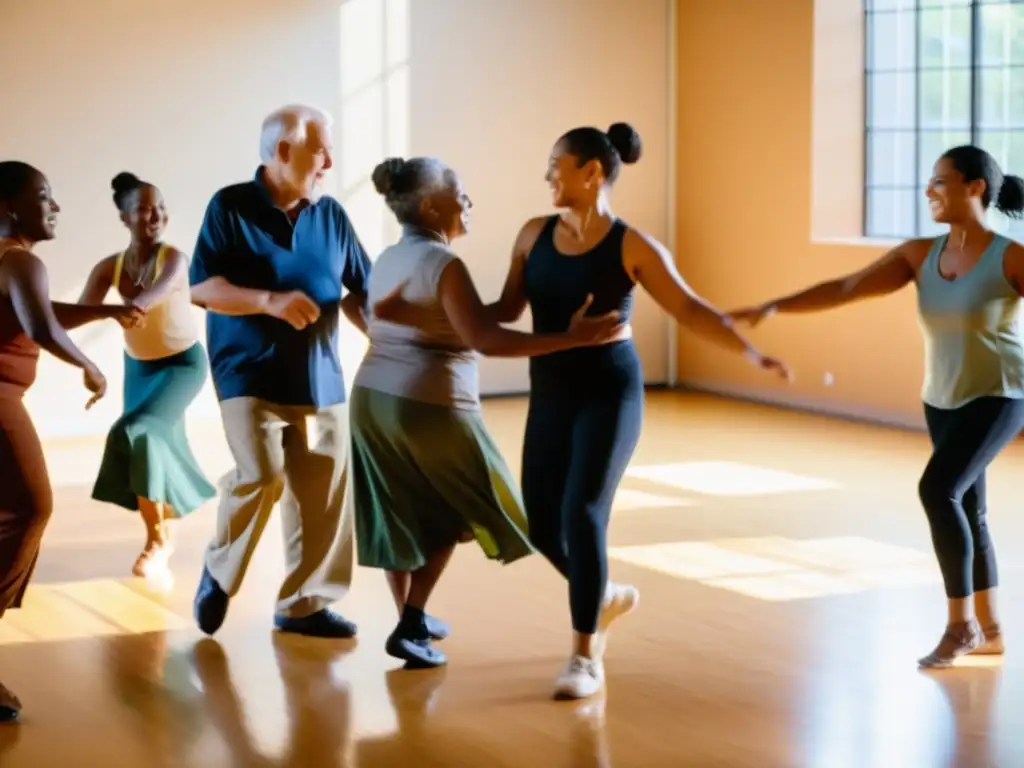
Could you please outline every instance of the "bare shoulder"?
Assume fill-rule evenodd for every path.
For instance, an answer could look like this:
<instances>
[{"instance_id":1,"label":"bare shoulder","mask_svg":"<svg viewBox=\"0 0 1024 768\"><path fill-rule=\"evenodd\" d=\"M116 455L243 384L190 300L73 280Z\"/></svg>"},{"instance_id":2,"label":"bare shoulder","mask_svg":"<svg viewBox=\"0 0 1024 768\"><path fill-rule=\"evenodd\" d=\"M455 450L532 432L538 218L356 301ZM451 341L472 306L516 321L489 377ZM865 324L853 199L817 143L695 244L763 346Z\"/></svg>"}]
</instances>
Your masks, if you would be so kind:
<instances>
[{"instance_id":1,"label":"bare shoulder","mask_svg":"<svg viewBox=\"0 0 1024 768\"><path fill-rule=\"evenodd\" d=\"M645 270L655 269L659 270L663 267L670 265L669 270L674 271L674 261L668 249L656 238L641 230L628 226L623 236L622 251L622 262L624 270L636 281L640 280Z\"/></svg>"},{"instance_id":2,"label":"bare shoulder","mask_svg":"<svg viewBox=\"0 0 1024 768\"><path fill-rule=\"evenodd\" d=\"M656 238L645 232L628 225L623 240L623 249L627 252L646 252L656 254L660 256L668 253L668 249Z\"/></svg>"},{"instance_id":3,"label":"bare shoulder","mask_svg":"<svg viewBox=\"0 0 1024 768\"><path fill-rule=\"evenodd\" d=\"M900 258L907 262L917 272L926 259L931 248L934 242L935 238L915 238L903 242L899 245L889 251L885 258Z\"/></svg>"},{"instance_id":4,"label":"bare shoulder","mask_svg":"<svg viewBox=\"0 0 1024 768\"><path fill-rule=\"evenodd\" d=\"M1004 261L1007 263L1012 263L1016 265L1024 265L1024 246L1016 241L1010 240L1004 255Z\"/></svg>"},{"instance_id":5,"label":"bare shoulder","mask_svg":"<svg viewBox=\"0 0 1024 768\"><path fill-rule=\"evenodd\" d=\"M5 251L0 261L0 267L6 271L15 270L22 272L26 270L43 270L45 273L45 266L41 259L30 250L20 247L13 247Z\"/></svg>"},{"instance_id":6,"label":"bare shoulder","mask_svg":"<svg viewBox=\"0 0 1024 768\"><path fill-rule=\"evenodd\" d=\"M1008 245L1004 253L1003 260L1003 268L1004 274L1018 292L1021 292L1024 281L1024 246L1017 242L1011 240Z\"/></svg>"},{"instance_id":7,"label":"bare shoulder","mask_svg":"<svg viewBox=\"0 0 1024 768\"><path fill-rule=\"evenodd\" d=\"M174 263L187 263L189 259L188 255L186 253L172 245L166 245L165 258L166 261Z\"/></svg>"},{"instance_id":8,"label":"bare shoulder","mask_svg":"<svg viewBox=\"0 0 1024 768\"><path fill-rule=\"evenodd\" d=\"M34 284L38 281L48 281L48 273L44 262L30 250L19 247L13 247L4 252L0 261L0 291L6 296L12 284L23 286Z\"/></svg>"},{"instance_id":9,"label":"bare shoulder","mask_svg":"<svg viewBox=\"0 0 1024 768\"><path fill-rule=\"evenodd\" d=\"M533 248L547 223L551 218L551 216L538 216L530 219L522 226L516 238L513 255L513 258L525 259Z\"/></svg>"},{"instance_id":10,"label":"bare shoulder","mask_svg":"<svg viewBox=\"0 0 1024 768\"><path fill-rule=\"evenodd\" d=\"M104 257L97 263L95 269L98 271L112 270L116 264L122 253L118 252Z\"/></svg>"}]
</instances>

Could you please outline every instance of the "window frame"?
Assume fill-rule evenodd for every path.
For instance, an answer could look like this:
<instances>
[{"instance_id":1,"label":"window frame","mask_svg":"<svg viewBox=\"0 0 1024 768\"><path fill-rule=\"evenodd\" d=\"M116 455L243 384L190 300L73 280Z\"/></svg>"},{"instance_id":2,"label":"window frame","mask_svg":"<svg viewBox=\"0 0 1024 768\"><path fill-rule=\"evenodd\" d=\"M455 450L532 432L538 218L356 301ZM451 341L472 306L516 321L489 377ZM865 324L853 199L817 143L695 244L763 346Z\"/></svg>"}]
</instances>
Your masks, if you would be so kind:
<instances>
[{"instance_id":1,"label":"window frame","mask_svg":"<svg viewBox=\"0 0 1024 768\"><path fill-rule=\"evenodd\" d=\"M1015 127L1013 117L1008 113L1000 126L983 124L983 73L1019 71L1024 80L1024 50L1016 62L1012 54L998 64L985 63L983 44L984 24L983 10L985 6L1019 6L1024 14L1024 0L968 0L954 4L937 0L905 0L885 3L879 8L879 0L865 0L862 4L863 22L863 77L862 210L861 233L865 238L884 239L925 236L924 211L920 201L925 188L921 173L923 137L932 132L961 133L969 136L969 143L981 146L982 133L1003 132L1024 136L1024 123ZM926 72L963 72L963 65L924 66L923 61L926 55L922 30L923 12L967 8L970 21L968 60L968 126L922 126L922 74ZM894 224L895 232L884 232L873 226L872 213L877 193L889 190L895 193L908 191L908 186L878 184L873 179L873 149L877 150L879 135L910 133L913 150L913 178L914 204L911 210L911 232L901 231L900 221ZM910 74L913 82L913 125L909 127L880 127L872 112L873 86L877 88L877 74L888 72ZM880 34L875 18L885 14L905 14L912 19L915 48L911 68L890 70L876 66L878 55L872 56Z\"/></svg>"}]
</instances>

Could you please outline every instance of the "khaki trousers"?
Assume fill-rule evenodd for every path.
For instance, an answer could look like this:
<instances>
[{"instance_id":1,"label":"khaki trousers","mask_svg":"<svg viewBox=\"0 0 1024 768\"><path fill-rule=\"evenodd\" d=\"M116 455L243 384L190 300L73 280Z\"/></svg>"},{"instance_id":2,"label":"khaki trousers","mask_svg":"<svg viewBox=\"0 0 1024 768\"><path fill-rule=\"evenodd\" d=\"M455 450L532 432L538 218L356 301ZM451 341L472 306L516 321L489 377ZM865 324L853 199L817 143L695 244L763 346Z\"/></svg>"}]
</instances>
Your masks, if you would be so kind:
<instances>
[{"instance_id":1,"label":"khaki trousers","mask_svg":"<svg viewBox=\"0 0 1024 768\"><path fill-rule=\"evenodd\" d=\"M231 597L239 590L247 568L275 504L280 500L287 573L278 595L277 613L298 618L314 613L344 597L351 583L353 567L353 519L348 489L349 431L347 405L343 403L318 410L312 407L276 405L253 397L227 399L220 404L225 432L237 467L220 480L221 498L218 511L216 533L206 552L206 566L220 587Z\"/></svg>"}]
</instances>

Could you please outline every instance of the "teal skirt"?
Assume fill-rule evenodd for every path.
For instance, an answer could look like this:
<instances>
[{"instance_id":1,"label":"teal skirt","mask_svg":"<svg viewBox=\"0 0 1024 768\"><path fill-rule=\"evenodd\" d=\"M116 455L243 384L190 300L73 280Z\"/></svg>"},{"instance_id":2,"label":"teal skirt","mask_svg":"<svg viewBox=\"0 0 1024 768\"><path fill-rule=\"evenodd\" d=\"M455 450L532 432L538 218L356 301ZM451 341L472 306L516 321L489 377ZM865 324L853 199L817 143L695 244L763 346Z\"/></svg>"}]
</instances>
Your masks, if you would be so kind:
<instances>
[{"instance_id":1,"label":"teal skirt","mask_svg":"<svg viewBox=\"0 0 1024 768\"><path fill-rule=\"evenodd\" d=\"M171 516L184 517L216 495L216 490L200 469L187 440L184 418L186 409L199 393L209 370L205 352L200 342L180 353L156 360L138 360L125 354L124 399L124 414L115 422L108 435L101 465L92 494L92 498L137 511L139 497L169 506Z\"/></svg>"},{"instance_id":2,"label":"teal skirt","mask_svg":"<svg viewBox=\"0 0 1024 768\"><path fill-rule=\"evenodd\" d=\"M533 553L518 487L487 431L479 412L458 410L399 397L356 386L349 401L353 451L351 467L359 564L394 571L413 571L423 567L433 551L473 537L488 557L507 564Z\"/></svg>"}]
</instances>

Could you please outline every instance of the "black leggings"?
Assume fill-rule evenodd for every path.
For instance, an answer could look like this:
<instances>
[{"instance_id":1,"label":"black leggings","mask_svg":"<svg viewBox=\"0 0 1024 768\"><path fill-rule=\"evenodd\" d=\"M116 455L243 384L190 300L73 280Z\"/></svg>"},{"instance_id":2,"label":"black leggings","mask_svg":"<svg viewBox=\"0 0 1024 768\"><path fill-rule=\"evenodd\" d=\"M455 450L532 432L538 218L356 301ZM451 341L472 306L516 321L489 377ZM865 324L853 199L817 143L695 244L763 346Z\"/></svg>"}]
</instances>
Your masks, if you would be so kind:
<instances>
[{"instance_id":1,"label":"black leggings","mask_svg":"<svg viewBox=\"0 0 1024 768\"><path fill-rule=\"evenodd\" d=\"M1024 428L1024 401L997 397L982 397L955 409L940 409L925 404L926 422L933 446L933 452L919 482L919 495L928 519L933 543L948 598L963 598L998 585L995 555L986 520L985 471L996 456Z\"/></svg>"},{"instance_id":2,"label":"black leggings","mask_svg":"<svg viewBox=\"0 0 1024 768\"><path fill-rule=\"evenodd\" d=\"M596 631L608 574L606 534L615 493L638 441L642 427L644 396L639 360L631 342L564 353L573 364L547 367L543 357L531 365L532 382L522 461L522 490L533 545L568 579L573 629L579 633L592 634Z\"/></svg>"}]
</instances>

